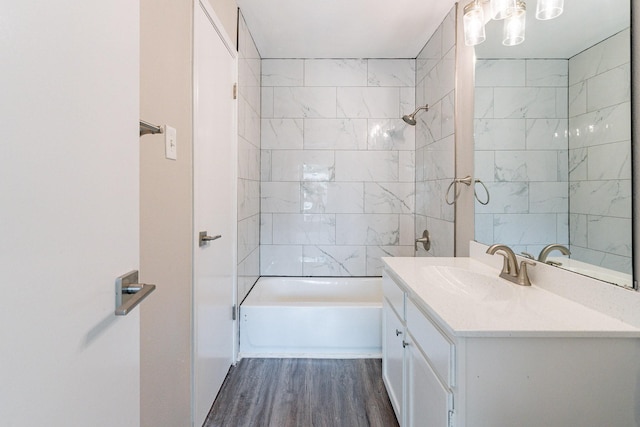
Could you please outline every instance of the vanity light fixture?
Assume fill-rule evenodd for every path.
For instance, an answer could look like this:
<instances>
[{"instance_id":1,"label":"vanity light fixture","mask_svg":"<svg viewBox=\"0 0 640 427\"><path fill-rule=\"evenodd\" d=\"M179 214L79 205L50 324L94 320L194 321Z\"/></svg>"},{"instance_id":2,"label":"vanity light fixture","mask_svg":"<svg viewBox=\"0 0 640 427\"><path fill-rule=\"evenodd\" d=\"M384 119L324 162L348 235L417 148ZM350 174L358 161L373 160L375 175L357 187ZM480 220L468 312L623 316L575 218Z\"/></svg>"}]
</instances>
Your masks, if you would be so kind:
<instances>
[{"instance_id":1,"label":"vanity light fixture","mask_svg":"<svg viewBox=\"0 0 640 427\"><path fill-rule=\"evenodd\" d=\"M555 18L562 14L563 10L563 6L564 0L538 0L537 4L536 13L536 18L539 20L547 20Z\"/></svg>"},{"instance_id":2,"label":"vanity light fixture","mask_svg":"<svg viewBox=\"0 0 640 427\"><path fill-rule=\"evenodd\" d=\"M503 39L502 44L506 46L514 46L523 42L525 38L526 10L526 4L522 1L518 1L515 8L511 10L508 17L504 20Z\"/></svg>"},{"instance_id":3,"label":"vanity light fixture","mask_svg":"<svg viewBox=\"0 0 640 427\"><path fill-rule=\"evenodd\" d=\"M464 26L465 42L466 46L474 46L481 43L485 40L485 6L487 10L488 20L504 20L503 44L507 46L514 46L524 41L526 14L526 2L521 0L473 0L464 7L463 22ZM547 20L555 18L562 14L564 0L537 0L536 18L540 20Z\"/></svg>"},{"instance_id":4,"label":"vanity light fixture","mask_svg":"<svg viewBox=\"0 0 640 427\"><path fill-rule=\"evenodd\" d=\"M479 1L475 0L464 7L464 14L463 18L465 41L466 46L474 46L481 43L486 39L484 23L484 15L483 8Z\"/></svg>"},{"instance_id":5,"label":"vanity light fixture","mask_svg":"<svg viewBox=\"0 0 640 427\"><path fill-rule=\"evenodd\" d=\"M512 10L516 7L516 0L490 0L491 11L491 15L492 19L497 20L501 20L507 18L510 14Z\"/></svg>"}]
</instances>

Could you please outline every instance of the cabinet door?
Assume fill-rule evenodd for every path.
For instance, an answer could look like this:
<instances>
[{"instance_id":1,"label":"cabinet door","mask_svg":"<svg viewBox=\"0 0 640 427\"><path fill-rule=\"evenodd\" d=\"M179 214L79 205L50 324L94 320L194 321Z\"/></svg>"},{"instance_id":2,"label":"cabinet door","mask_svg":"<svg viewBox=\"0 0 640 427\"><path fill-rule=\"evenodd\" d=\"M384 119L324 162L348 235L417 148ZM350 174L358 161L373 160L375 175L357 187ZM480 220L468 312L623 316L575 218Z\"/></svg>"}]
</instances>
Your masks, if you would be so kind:
<instances>
[{"instance_id":1,"label":"cabinet door","mask_svg":"<svg viewBox=\"0 0 640 427\"><path fill-rule=\"evenodd\" d=\"M382 348L383 358L383 379L397 418L400 424L403 425L403 380L404 358L403 337L404 339L404 326L402 321L398 317L386 299L383 299L383 344Z\"/></svg>"},{"instance_id":2,"label":"cabinet door","mask_svg":"<svg viewBox=\"0 0 640 427\"><path fill-rule=\"evenodd\" d=\"M413 427L447 427L449 420L450 412L453 408L453 394L440 381L417 346L411 339L406 351L407 365L407 406L406 411L407 425Z\"/></svg>"}]
</instances>

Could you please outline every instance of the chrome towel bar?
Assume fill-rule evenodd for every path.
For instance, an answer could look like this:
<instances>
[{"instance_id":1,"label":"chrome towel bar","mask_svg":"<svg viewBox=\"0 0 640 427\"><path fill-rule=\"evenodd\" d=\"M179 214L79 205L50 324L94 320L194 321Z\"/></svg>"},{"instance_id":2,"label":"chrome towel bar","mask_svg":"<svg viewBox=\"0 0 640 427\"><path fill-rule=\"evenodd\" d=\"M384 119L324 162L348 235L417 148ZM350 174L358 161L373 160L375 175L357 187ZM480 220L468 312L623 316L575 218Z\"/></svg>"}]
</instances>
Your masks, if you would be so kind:
<instances>
[{"instance_id":1,"label":"chrome towel bar","mask_svg":"<svg viewBox=\"0 0 640 427\"><path fill-rule=\"evenodd\" d=\"M162 134L164 131L163 127L154 125L142 120L140 120L140 136L142 136L148 134Z\"/></svg>"}]
</instances>

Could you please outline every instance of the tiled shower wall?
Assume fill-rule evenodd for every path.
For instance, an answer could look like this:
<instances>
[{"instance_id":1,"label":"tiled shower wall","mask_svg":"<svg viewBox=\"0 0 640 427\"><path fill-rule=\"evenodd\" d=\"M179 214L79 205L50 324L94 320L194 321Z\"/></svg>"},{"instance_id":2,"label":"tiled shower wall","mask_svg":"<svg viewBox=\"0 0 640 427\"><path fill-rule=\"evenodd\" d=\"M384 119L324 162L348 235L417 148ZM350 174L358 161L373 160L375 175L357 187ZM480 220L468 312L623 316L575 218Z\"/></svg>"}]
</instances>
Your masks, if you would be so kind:
<instances>
[{"instance_id":1,"label":"tiled shower wall","mask_svg":"<svg viewBox=\"0 0 640 427\"><path fill-rule=\"evenodd\" d=\"M525 251L537 255L544 246L551 243L568 244L568 149L567 134L568 60L541 60L515 59L511 60L480 60L476 61L475 144L475 176L487 185L491 201L485 206L476 201L476 240L485 243L501 243L509 245L517 252ZM479 198L484 201L484 192L478 183L476 187Z\"/></svg>"},{"instance_id":2,"label":"tiled shower wall","mask_svg":"<svg viewBox=\"0 0 640 427\"><path fill-rule=\"evenodd\" d=\"M415 190L414 181L415 129L399 118L415 109L415 60L329 60L268 59L262 61L261 275L310 276L375 276L381 274L380 256L413 256Z\"/></svg>"},{"instance_id":3,"label":"tiled shower wall","mask_svg":"<svg viewBox=\"0 0 640 427\"><path fill-rule=\"evenodd\" d=\"M446 189L455 176L455 138L454 134L455 76L455 68L456 10L454 6L417 58L417 66L416 105L429 104L429 111L419 111L416 116L416 199L415 236L420 236L426 228L430 233L432 244L428 253L420 245L416 256L454 256L454 207L445 203Z\"/></svg>"},{"instance_id":4,"label":"tiled shower wall","mask_svg":"<svg viewBox=\"0 0 640 427\"><path fill-rule=\"evenodd\" d=\"M630 35L628 29L571 58L569 62L569 105L570 231L570 249L577 259L616 270L631 273L632 262L631 255L631 198L630 53Z\"/></svg>"},{"instance_id":5,"label":"tiled shower wall","mask_svg":"<svg viewBox=\"0 0 640 427\"><path fill-rule=\"evenodd\" d=\"M259 239L260 179L260 96L261 60L257 49L241 14L240 13L238 35L238 198L238 301L242 301L260 275L259 267L260 258Z\"/></svg>"}]
</instances>

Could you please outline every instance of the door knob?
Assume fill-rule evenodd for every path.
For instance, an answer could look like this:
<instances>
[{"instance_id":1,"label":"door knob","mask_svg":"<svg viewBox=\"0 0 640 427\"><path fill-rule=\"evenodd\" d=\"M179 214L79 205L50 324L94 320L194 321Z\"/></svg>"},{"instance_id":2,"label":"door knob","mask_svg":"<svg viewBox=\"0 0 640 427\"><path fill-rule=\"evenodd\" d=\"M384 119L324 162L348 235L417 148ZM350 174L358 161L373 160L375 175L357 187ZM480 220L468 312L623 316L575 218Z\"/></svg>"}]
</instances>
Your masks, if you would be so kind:
<instances>
[{"instance_id":1,"label":"door knob","mask_svg":"<svg viewBox=\"0 0 640 427\"><path fill-rule=\"evenodd\" d=\"M209 236L207 235L207 231L203 231L199 232L199 247L205 246L209 241L217 240L218 239L222 237L222 235Z\"/></svg>"}]
</instances>

